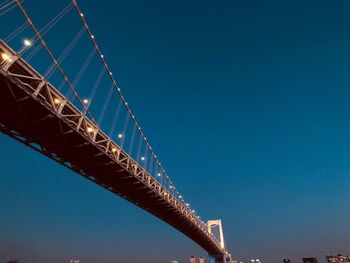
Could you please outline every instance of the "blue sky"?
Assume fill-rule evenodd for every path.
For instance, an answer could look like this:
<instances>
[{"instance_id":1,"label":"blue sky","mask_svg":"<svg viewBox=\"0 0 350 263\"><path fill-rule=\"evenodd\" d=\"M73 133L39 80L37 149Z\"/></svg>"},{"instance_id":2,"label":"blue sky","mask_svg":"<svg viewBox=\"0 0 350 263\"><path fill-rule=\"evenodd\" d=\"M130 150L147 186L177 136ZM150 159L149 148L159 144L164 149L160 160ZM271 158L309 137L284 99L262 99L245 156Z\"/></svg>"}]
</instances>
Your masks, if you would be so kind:
<instances>
[{"instance_id":1,"label":"blue sky","mask_svg":"<svg viewBox=\"0 0 350 263\"><path fill-rule=\"evenodd\" d=\"M81 7L130 105L153 147L179 190L204 219L222 218L227 246L235 258L246 260L252 257L259 257L265 262L279 262L283 256L299 262L303 256L317 256L321 261L326 253L349 253L350 232L349 227L350 213L348 208L350 177L350 74L350 5L348 1L303 0L289 1L125 1L81 1ZM0 212L0 262L16 256L21 262L67 262L71 258L80 258L82 262L166 262L173 258L185 261L191 255L202 256L206 253L189 239L156 218L7 137L0 134ZM64 7L65 3L57 1L44 8L43 1L28 0L24 3L37 23L44 25L45 17L38 16L44 11L54 14ZM63 46L64 33L49 35L53 48ZM5 18L9 26L23 23L13 9L14 14Z\"/></svg>"}]
</instances>

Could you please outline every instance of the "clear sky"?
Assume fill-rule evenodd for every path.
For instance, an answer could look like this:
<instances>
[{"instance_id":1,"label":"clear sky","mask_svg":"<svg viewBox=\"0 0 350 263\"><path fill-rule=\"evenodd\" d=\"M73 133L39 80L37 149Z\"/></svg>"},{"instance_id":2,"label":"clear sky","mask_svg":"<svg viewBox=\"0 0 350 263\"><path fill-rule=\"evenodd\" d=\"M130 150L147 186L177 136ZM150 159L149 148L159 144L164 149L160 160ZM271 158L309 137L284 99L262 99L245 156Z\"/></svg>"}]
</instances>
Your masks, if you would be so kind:
<instances>
[{"instance_id":1,"label":"clear sky","mask_svg":"<svg viewBox=\"0 0 350 263\"><path fill-rule=\"evenodd\" d=\"M281 257L291 257L294 262L301 262L301 257L316 256L323 260L326 253L350 253L350 211L349 206L350 190L350 2L345 0L241 1L153 1L131 0L127 1L85 0L80 3L85 15L105 53L107 59L148 138L178 189L204 219L222 218L227 246L235 258L245 260L258 257L264 262L280 262ZM80 258L82 263L107 262L139 262L160 263L176 259L187 263L189 255L202 256L206 253L189 239L156 218L74 173L5 136L0 134L0 262L16 257L21 262L67 262L72 258ZM25 4L39 23L42 12L51 11L55 13L64 6L63 1L26 0ZM1 29L11 22L17 22L20 16L11 15L2 20ZM65 34L56 35L54 45L60 46Z\"/></svg>"}]
</instances>

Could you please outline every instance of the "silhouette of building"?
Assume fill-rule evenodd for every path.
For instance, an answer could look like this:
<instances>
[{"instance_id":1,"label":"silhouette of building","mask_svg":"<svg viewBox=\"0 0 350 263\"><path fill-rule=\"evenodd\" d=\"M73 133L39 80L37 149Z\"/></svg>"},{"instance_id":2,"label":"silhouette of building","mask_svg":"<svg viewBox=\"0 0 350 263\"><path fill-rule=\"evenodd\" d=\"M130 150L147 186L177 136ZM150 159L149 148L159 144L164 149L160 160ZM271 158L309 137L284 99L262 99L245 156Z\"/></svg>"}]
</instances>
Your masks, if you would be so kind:
<instances>
[{"instance_id":1,"label":"silhouette of building","mask_svg":"<svg viewBox=\"0 0 350 263\"><path fill-rule=\"evenodd\" d=\"M326 255L326 258L329 263L350 263L350 257L348 256L344 256L339 254L336 256L330 255Z\"/></svg>"},{"instance_id":2,"label":"silhouette of building","mask_svg":"<svg viewBox=\"0 0 350 263\"><path fill-rule=\"evenodd\" d=\"M317 258L313 257L308 257L310 258L303 258L303 263L318 263L318 262Z\"/></svg>"}]
</instances>

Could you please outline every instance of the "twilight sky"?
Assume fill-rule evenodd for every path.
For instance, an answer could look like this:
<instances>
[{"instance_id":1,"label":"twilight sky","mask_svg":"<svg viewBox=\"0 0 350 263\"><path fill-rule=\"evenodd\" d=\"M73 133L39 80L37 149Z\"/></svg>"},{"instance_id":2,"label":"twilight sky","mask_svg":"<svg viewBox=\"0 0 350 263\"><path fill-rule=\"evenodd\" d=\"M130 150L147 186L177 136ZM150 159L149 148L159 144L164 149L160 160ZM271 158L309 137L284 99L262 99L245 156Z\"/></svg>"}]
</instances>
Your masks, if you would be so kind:
<instances>
[{"instance_id":1,"label":"twilight sky","mask_svg":"<svg viewBox=\"0 0 350 263\"><path fill-rule=\"evenodd\" d=\"M153 147L179 190L204 219L222 219L227 246L235 258L245 260L258 257L264 262L280 262L281 257L290 257L296 262L301 262L301 257L316 256L323 261L326 253L350 253L350 212L349 208L350 190L350 2L345 0L241 1L152 1L132 0L126 1L84 0L80 4L130 105ZM87 180L5 136L0 133L0 263L15 257L21 262L67 262L72 258L80 258L82 263L107 262L135 262L164 263L174 258L186 263L190 255L201 256L206 254L198 245L156 218ZM70 1L51 1L28 0L24 3L38 24L48 20L43 12L55 14ZM6 25L24 23L17 9L12 14L1 18L0 37L6 36ZM61 46L66 34L53 35L52 46ZM20 38L9 43L17 46ZM71 25L63 21L68 32Z\"/></svg>"}]
</instances>

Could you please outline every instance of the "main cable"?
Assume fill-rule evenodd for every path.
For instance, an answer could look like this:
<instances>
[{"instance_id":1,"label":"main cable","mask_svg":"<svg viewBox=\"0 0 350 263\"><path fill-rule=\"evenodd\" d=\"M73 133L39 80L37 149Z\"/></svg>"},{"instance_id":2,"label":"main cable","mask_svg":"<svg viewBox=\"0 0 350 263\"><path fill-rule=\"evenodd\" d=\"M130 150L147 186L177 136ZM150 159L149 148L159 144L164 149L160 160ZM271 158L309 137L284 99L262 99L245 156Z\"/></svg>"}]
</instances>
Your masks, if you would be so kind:
<instances>
[{"instance_id":1,"label":"main cable","mask_svg":"<svg viewBox=\"0 0 350 263\"><path fill-rule=\"evenodd\" d=\"M170 188L170 189L174 189L177 196L178 197L180 196L169 177L165 171L152 148L147 140L147 139L140 126L136 120L126 100L121 91L121 90L113 76L111 71L97 43L93 34L92 33L80 8L78 5L76 0L72 0L72 4L73 3L78 14L82 22L85 27L91 41L96 50L99 55L101 61L105 67L111 80L117 91L133 122L137 128L143 140L150 152L152 156L156 161L158 166L159 166L162 171L163 177L164 175L169 182Z\"/></svg>"},{"instance_id":2,"label":"main cable","mask_svg":"<svg viewBox=\"0 0 350 263\"><path fill-rule=\"evenodd\" d=\"M21 2L25 1L24 0L20 1L21 0L14 0L16 1L18 6L25 17L27 21L27 22L31 27L39 39L40 41L47 51L49 55L59 70L63 78L65 79L73 93L78 99L78 100L83 107L84 110L86 110L86 106L85 105L75 90L72 84L68 78L60 65L57 61L55 57L43 38L30 18L29 15L22 5ZM95 121L89 111L87 111L88 114L93 122L95 123Z\"/></svg>"}]
</instances>

